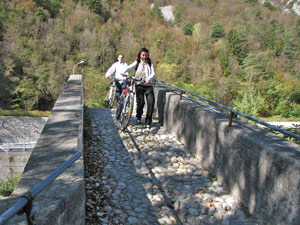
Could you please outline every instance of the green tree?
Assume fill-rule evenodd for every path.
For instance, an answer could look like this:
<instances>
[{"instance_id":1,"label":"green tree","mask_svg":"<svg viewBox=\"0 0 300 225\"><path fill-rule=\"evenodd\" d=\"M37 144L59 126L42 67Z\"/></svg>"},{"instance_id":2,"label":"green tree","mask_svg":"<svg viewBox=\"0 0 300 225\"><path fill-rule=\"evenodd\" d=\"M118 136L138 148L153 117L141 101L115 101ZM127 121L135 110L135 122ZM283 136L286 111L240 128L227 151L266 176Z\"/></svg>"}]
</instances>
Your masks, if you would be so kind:
<instances>
[{"instance_id":1,"label":"green tree","mask_svg":"<svg viewBox=\"0 0 300 225\"><path fill-rule=\"evenodd\" d=\"M198 23L194 25L193 34L194 38L195 37L197 44L198 45L199 45L201 36L202 28L202 24L200 23Z\"/></svg>"},{"instance_id":2,"label":"green tree","mask_svg":"<svg viewBox=\"0 0 300 225\"><path fill-rule=\"evenodd\" d=\"M231 30L228 34L228 38L229 48L232 53L237 59L240 64L242 64L243 61L247 56L249 52L249 48L246 36L244 32L235 30Z\"/></svg>"},{"instance_id":3,"label":"green tree","mask_svg":"<svg viewBox=\"0 0 300 225\"><path fill-rule=\"evenodd\" d=\"M61 7L61 1L59 0L34 0L38 6L39 6L49 11L50 14L53 19L57 14L58 14Z\"/></svg>"},{"instance_id":4,"label":"green tree","mask_svg":"<svg viewBox=\"0 0 300 225\"><path fill-rule=\"evenodd\" d=\"M214 22L211 27L211 39L213 39L215 41L221 38L225 37L226 34L222 24L218 22Z\"/></svg>"},{"instance_id":5,"label":"green tree","mask_svg":"<svg viewBox=\"0 0 300 225\"><path fill-rule=\"evenodd\" d=\"M285 37L283 53L290 59L296 59L299 54L299 50L296 42L293 36L288 33L286 33Z\"/></svg>"},{"instance_id":6,"label":"green tree","mask_svg":"<svg viewBox=\"0 0 300 225\"><path fill-rule=\"evenodd\" d=\"M228 76L229 76L231 72L230 70L229 59L230 53L227 47L226 41L223 39L221 39L214 43L214 49L216 53L218 58L219 58L220 65L222 70L222 74L227 77Z\"/></svg>"},{"instance_id":7,"label":"green tree","mask_svg":"<svg viewBox=\"0 0 300 225\"><path fill-rule=\"evenodd\" d=\"M111 16L110 11L105 8L103 2L100 0L79 0L83 3L81 4L87 5L90 10L95 13L102 17L106 22L110 17ZM109 2L108 4L110 4Z\"/></svg>"},{"instance_id":8,"label":"green tree","mask_svg":"<svg viewBox=\"0 0 300 225\"><path fill-rule=\"evenodd\" d=\"M259 115L261 101L261 97L258 95L257 90L253 87L249 87L251 88L247 88L243 93L242 98L238 99L234 101L234 105L236 110L246 114L254 117L258 117Z\"/></svg>"},{"instance_id":9,"label":"green tree","mask_svg":"<svg viewBox=\"0 0 300 225\"><path fill-rule=\"evenodd\" d=\"M193 30L194 28L192 23L188 21L186 22L184 22L182 26L182 30L184 34L188 35L192 35L193 34Z\"/></svg>"},{"instance_id":10,"label":"green tree","mask_svg":"<svg viewBox=\"0 0 300 225\"><path fill-rule=\"evenodd\" d=\"M27 79L20 84L16 90L15 94L15 98L13 102L14 104L13 108L19 108L21 107L22 109L29 110L37 109L37 106L40 93L39 92L35 87L35 83L33 79Z\"/></svg>"},{"instance_id":11,"label":"green tree","mask_svg":"<svg viewBox=\"0 0 300 225\"><path fill-rule=\"evenodd\" d=\"M247 57L243 60L242 67L244 70L246 74L246 79L251 82L258 82L260 78L262 78L266 79L270 77L270 71L267 71L267 64L269 60L269 53L267 52L261 52L257 54L252 52L250 52Z\"/></svg>"},{"instance_id":12,"label":"green tree","mask_svg":"<svg viewBox=\"0 0 300 225\"><path fill-rule=\"evenodd\" d=\"M229 54L227 50L223 49L222 52L221 50L218 56L220 61L220 63L222 70L224 76L229 76L231 72L230 73L229 62Z\"/></svg>"},{"instance_id":13,"label":"green tree","mask_svg":"<svg viewBox=\"0 0 300 225\"><path fill-rule=\"evenodd\" d=\"M283 42L285 30L284 25L277 20L272 20L270 23L265 21L260 21L257 26L255 26L252 32L260 41L262 50L264 51L268 49L276 50L275 51L277 56L279 56L283 50L284 47Z\"/></svg>"}]
</instances>

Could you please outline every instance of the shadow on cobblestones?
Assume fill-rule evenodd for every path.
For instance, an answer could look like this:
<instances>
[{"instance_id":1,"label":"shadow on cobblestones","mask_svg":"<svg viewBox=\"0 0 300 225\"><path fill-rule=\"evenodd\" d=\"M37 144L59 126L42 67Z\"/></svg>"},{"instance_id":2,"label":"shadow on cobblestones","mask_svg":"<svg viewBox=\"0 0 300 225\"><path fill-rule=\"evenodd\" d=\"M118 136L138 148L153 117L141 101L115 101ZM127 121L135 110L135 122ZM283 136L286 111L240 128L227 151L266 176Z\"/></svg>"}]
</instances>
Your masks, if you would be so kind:
<instances>
[{"instance_id":1,"label":"shadow on cobblestones","mask_svg":"<svg viewBox=\"0 0 300 225\"><path fill-rule=\"evenodd\" d=\"M85 154L85 167L86 193L87 199L86 206L87 224L159 224L154 208L148 198L143 183L150 179L139 174L136 170L130 155L126 150L121 136L119 135L117 126L115 126L110 110L93 109L89 109L87 114L90 120L90 125L92 136L86 145Z\"/></svg>"}]
</instances>

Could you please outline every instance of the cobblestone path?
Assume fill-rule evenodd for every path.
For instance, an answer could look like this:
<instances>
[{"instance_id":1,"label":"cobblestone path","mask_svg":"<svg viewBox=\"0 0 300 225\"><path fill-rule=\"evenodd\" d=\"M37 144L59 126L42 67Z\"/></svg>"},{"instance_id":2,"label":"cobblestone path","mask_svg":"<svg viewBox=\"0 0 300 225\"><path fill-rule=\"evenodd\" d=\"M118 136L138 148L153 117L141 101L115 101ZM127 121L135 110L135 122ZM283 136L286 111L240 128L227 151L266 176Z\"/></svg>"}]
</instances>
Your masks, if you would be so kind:
<instances>
[{"instance_id":1,"label":"cobblestone path","mask_svg":"<svg viewBox=\"0 0 300 225\"><path fill-rule=\"evenodd\" d=\"M142 125L135 125L135 117L126 131L121 132L116 125L117 123L114 117L114 110L104 109L87 109L86 113L89 122L91 137L85 144L86 190L86 211L87 216L86 224L164 224L222 224L226 225L235 224L260 224L247 216L246 210L242 210L237 201L225 191L215 178L204 168L200 165L198 160L190 154L186 148L171 135L169 135L154 119L153 126L149 129Z\"/></svg>"}]
</instances>

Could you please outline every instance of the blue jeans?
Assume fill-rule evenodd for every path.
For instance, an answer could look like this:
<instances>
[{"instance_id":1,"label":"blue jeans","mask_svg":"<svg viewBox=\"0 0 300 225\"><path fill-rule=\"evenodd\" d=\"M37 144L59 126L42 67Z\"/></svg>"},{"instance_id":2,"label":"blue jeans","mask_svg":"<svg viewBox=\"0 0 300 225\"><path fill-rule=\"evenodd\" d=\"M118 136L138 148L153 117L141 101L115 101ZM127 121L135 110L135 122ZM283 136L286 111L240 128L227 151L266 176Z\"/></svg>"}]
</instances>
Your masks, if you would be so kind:
<instances>
[{"instance_id":1,"label":"blue jeans","mask_svg":"<svg viewBox=\"0 0 300 225\"><path fill-rule=\"evenodd\" d=\"M117 80L115 81L116 87L116 98L119 99L123 90L125 90L126 86L126 81L124 81L121 83Z\"/></svg>"}]
</instances>

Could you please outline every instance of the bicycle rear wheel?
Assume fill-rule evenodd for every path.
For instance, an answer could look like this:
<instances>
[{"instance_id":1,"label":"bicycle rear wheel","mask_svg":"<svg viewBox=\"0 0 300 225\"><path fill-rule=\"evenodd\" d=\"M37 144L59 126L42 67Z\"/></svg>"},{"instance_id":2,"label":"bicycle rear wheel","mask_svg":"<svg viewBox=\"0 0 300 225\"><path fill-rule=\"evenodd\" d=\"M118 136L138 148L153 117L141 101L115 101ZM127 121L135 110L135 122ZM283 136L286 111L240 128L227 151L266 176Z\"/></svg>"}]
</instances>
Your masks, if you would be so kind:
<instances>
[{"instance_id":1,"label":"bicycle rear wheel","mask_svg":"<svg viewBox=\"0 0 300 225\"><path fill-rule=\"evenodd\" d=\"M133 94L130 94L126 100L124 104L125 104L121 113L121 126L123 130L126 129L130 121L133 109L134 102L134 98Z\"/></svg>"}]
</instances>

